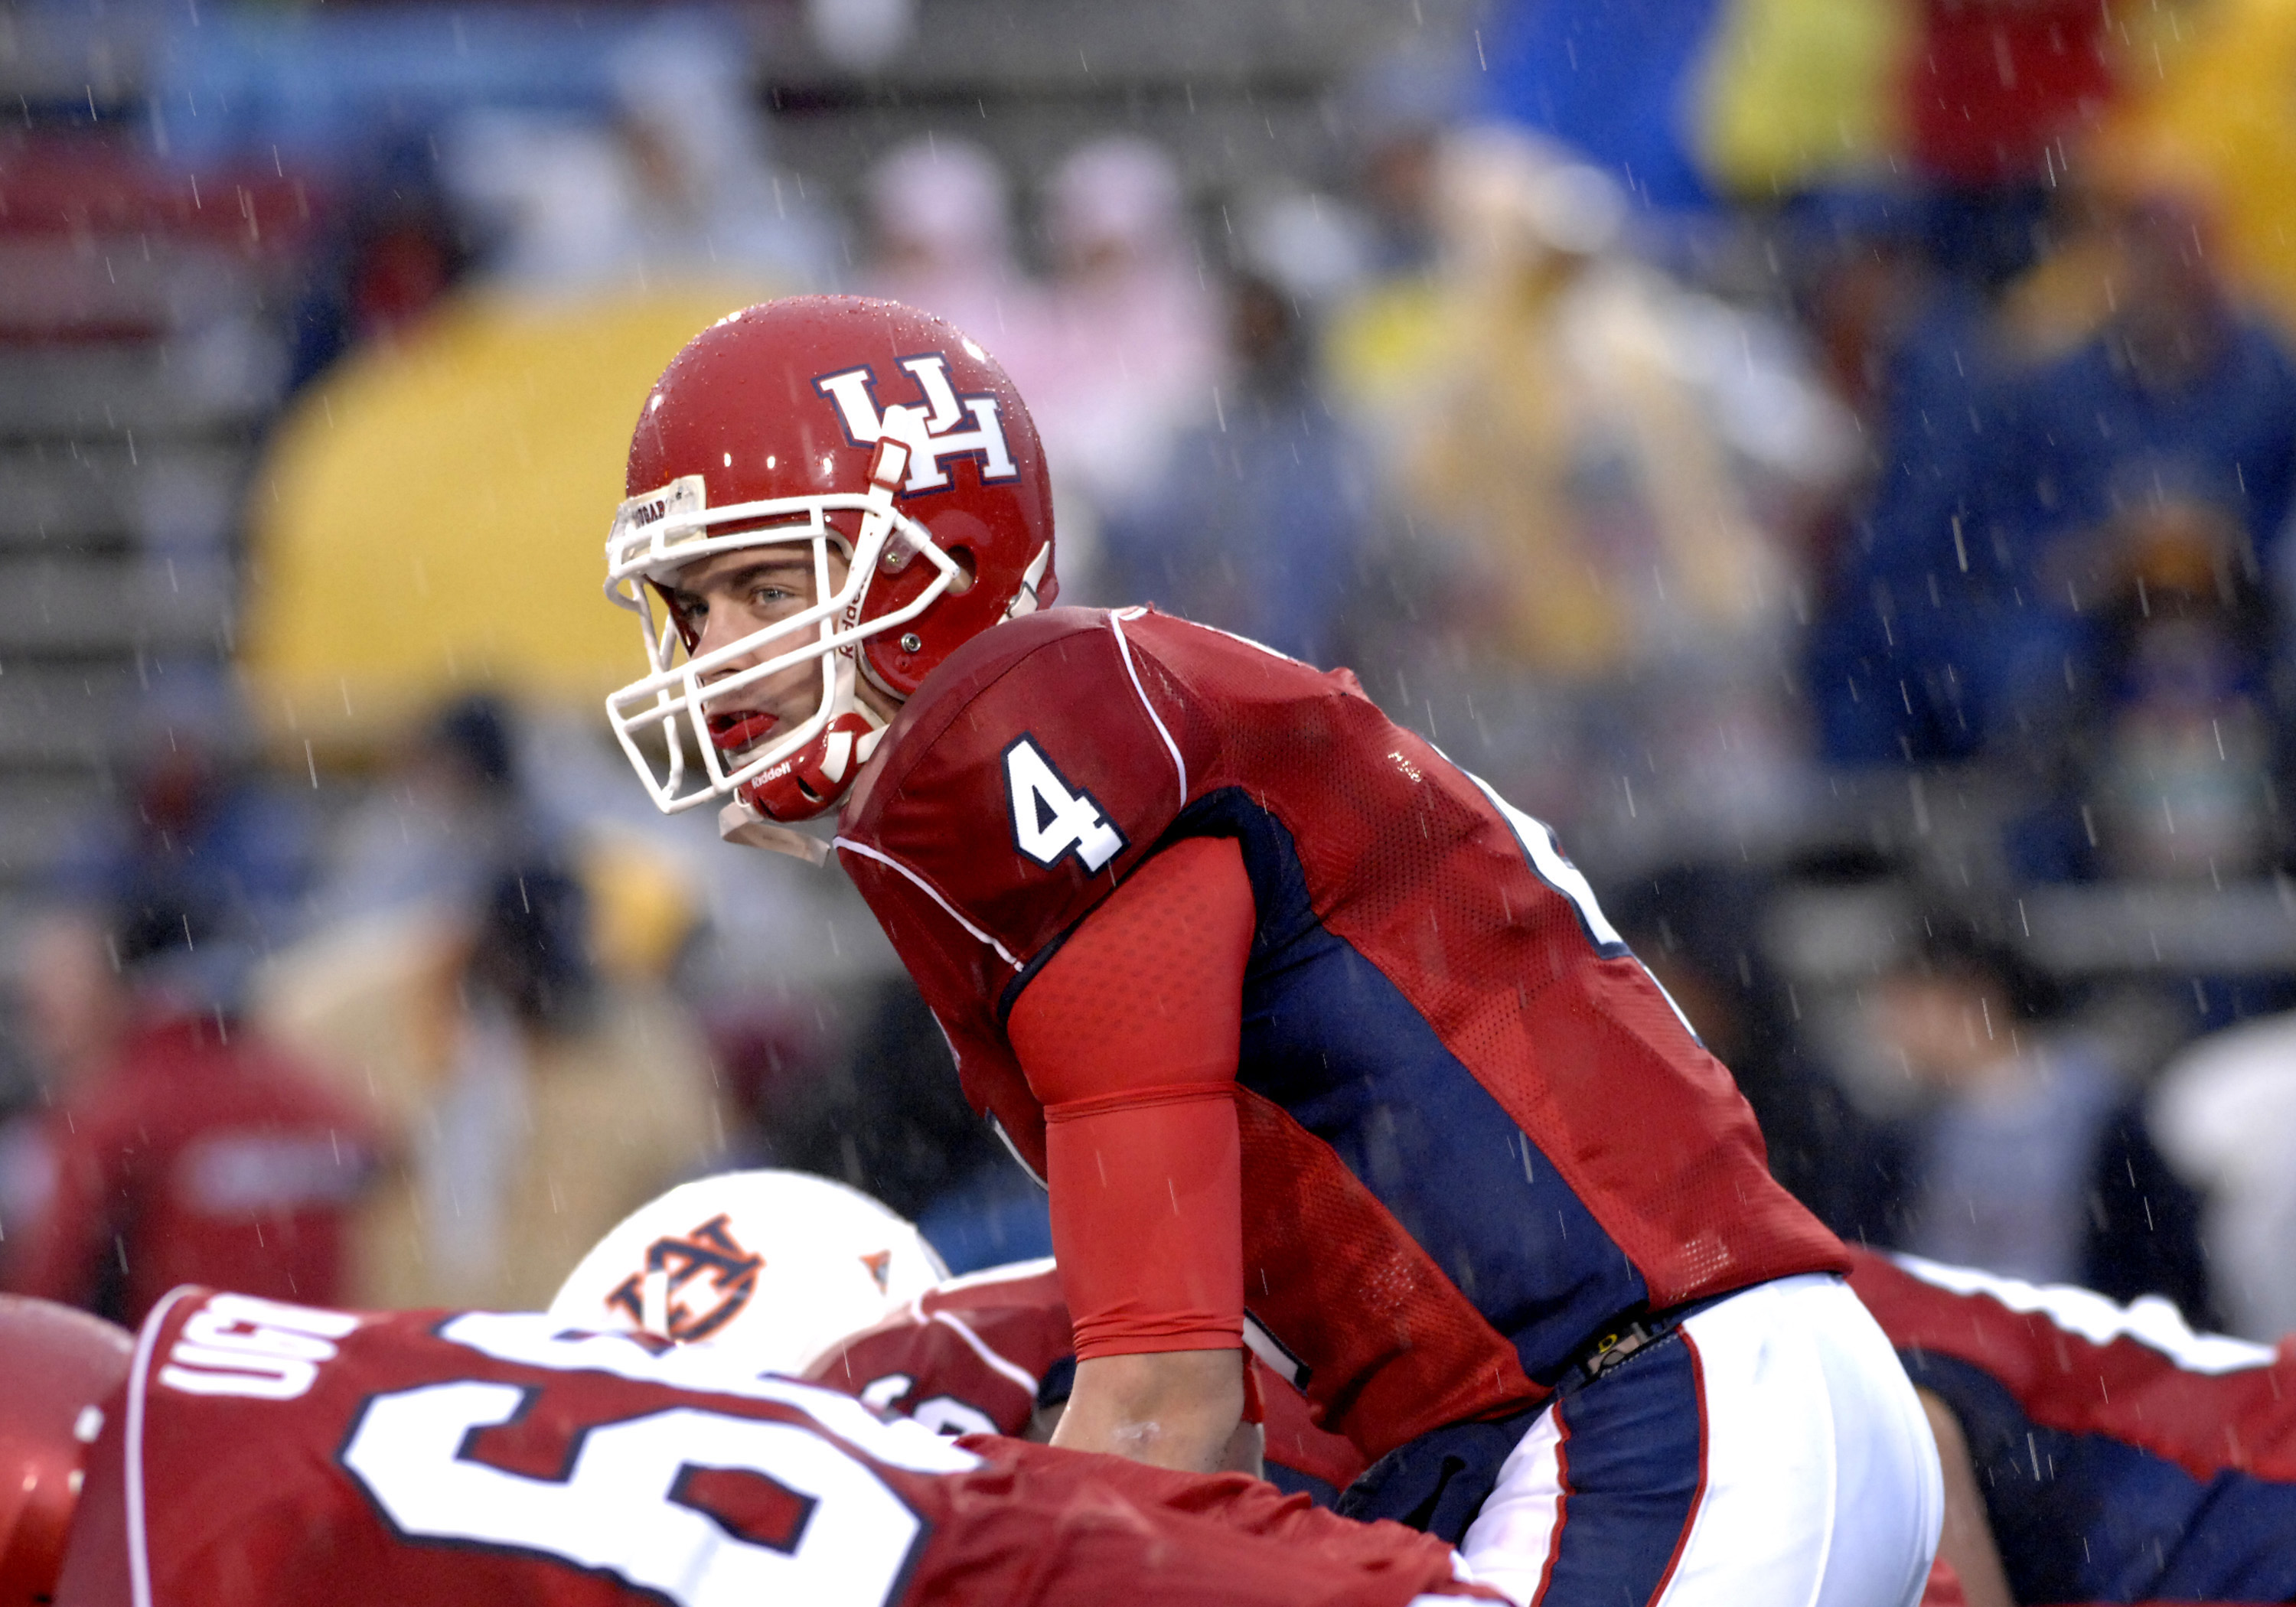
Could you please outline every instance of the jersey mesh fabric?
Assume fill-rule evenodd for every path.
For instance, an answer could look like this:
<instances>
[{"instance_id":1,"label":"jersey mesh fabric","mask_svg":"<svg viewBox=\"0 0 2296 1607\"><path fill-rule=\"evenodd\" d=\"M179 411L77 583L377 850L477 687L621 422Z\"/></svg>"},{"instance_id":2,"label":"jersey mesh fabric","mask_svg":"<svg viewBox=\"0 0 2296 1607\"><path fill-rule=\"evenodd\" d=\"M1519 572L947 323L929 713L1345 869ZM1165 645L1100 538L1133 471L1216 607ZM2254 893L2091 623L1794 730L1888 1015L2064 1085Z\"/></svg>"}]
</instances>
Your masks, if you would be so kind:
<instances>
[{"instance_id":1,"label":"jersey mesh fabric","mask_svg":"<svg viewBox=\"0 0 2296 1607\"><path fill-rule=\"evenodd\" d=\"M1223 775L1284 778L1264 802L1288 827L1322 924L1372 959L1528 1131L1631 1129L1630 1144L1539 1145L1637 1266L1652 1275L1652 1304L1670 1307L1730 1281L1742 1206L1731 1184L1751 1170L1767 1181L1760 1137L1728 1074L1697 1045L1636 961L1594 946L1572 903L1527 876L1522 848L1479 790L1422 740L1390 725L1364 699L1252 701L1231 659L1159 620L1133 629L1134 641L1191 668L1206 687L1188 701L1192 709L1229 712L1215 728ZM1381 784L1342 791L1316 783L1360 767L1368 753Z\"/></svg>"},{"instance_id":2,"label":"jersey mesh fabric","mask_svg":"<svg viewBox=\"0 0 2296 1607\"><path fill-rule=\"evenodd\" d=\"M1374 1455L1431 1425L1517 1409L1561 1376L1599 1325L1625 1309L1676 1305L1792 1273L1842 1267L1839 1244L1769 1178L1751 1113L1636 962L1537 867L1515 822L1431 746L1386 720L1345 674L1326 676L1232 637L1151 613L1054 611L987 632L952 658L896 720L877 772L841 824L848 865L952 1040L968 1093L1042 1169L1045 1116L1013 1057L1003 1018L1062 939L1155 851L1190 836L1235 839L1255 897L1239 1059L1246 1305L1302 1363L1324 1421ZM1074 852L1036 860L1014 840L1004 756L1025 740L1124 845L1103 864Z\"/></svg>"},{"instance_id":3,"label":"jersey mesh fabric","mask_svg":"<svg viewBox=\"0 0 2296 1607\"><path fill-rule=\"evenodd\" d=\"M1544 1391L1525 1375L1513 1348L1496 1333L1461 1290L1328 1151L1273 1103L1247 1092L1238 1096L1239 1123L1252 1165L1247 1207L1253 1227L1245 1266L1247 1304L1283 1311L1284 1343L1310 1362L1305 1388L1327 1425L1339 1427L1373 1460L1431 1428L1473 1418L1505 1416L1539 1400ZM1333 1287L1349 1291L1344 1302L1314 1305L1313 1294Z\"/></svg>"}]
</instances>

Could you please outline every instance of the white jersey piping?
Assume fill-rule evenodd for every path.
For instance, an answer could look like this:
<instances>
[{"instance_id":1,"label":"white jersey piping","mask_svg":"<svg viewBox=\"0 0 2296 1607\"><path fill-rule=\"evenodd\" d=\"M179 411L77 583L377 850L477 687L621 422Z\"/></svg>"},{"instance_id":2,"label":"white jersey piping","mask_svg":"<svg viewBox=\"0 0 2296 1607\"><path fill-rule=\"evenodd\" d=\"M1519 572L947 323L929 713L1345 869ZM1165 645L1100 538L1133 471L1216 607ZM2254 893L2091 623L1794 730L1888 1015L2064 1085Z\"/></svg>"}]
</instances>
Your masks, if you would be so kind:
<instances>
[{"instance_id":1,"label":"white jersey piping","mask_svg":"<svg viewBox=\"0 0 2296 1607\"><path fill-rule=\"evenodd\" d=\"M1044 1257L995 1266L963 1275L955 1275L934 1285L928 1293L938 1294L976 1289L999 1283L1021 1282L1054 1271L1058 1263L1053 1256ZM918 1320L925 1320L921 1295L914 1299Z\"/></svg>"},{"instance_id":2,"label":"white jersey piping","mask_svg":"<svg viewBox=\"0 0 2296 1607\"><path fill-rule=\"evenodd\" d=\"M1137 673L1121 622L1124 616L1141 617L1146 611L1134 609L1111 613L1108 618L1128 676L1148 716L1162 740L1175 764L1178 781L1180 807L1185 808L1188 803L1189 787L1185 761L1173 737L1149 700Z\"/></svg>"},{"instance_id":3,"label":"white jersey piping","mask_svg":"<svg viewBox=\"0 0 2296 1607\"><path fill-rule=\"evenodd\" d=\"M898 861L879 850L840 835L833 839L832 847L851 852L890 867L919 888L975 939L991 947L1004 963L1017 972L1021 964L1001 943L968 920L924 879Z\"/></svg>"},{"instance_id":4,"label":"white jersey piping","mask_svg":"<svg viewBox=\"0 0 2296 1607\"><path fill-rule=\"evenodd\" d=\"M139 1333L130 1376L124 1437L124 1479L131 1595L134 1607L152 1607L152 1599L144 1518L144 1492L143 1466L146 1382L157 1339L173 1306L191 1291L186 1287L170 1291L147 1318Z\"/></svg>"},{"instance_id":5,"label":"white jersey piping","mask_svg":"<svg viewBox=\"0 0 2296 1607\"><path fill-rule=\"evenodd\" d=\"M1033 1398L1038 1387L1038 1381L1016 1365L996 1352L966 1324L955 1315L946 1311L936 1311L931 1314L931 1320L947 1326L956 1332L988 1366L1027 1391Z\"/></svg>"}]
</instances>

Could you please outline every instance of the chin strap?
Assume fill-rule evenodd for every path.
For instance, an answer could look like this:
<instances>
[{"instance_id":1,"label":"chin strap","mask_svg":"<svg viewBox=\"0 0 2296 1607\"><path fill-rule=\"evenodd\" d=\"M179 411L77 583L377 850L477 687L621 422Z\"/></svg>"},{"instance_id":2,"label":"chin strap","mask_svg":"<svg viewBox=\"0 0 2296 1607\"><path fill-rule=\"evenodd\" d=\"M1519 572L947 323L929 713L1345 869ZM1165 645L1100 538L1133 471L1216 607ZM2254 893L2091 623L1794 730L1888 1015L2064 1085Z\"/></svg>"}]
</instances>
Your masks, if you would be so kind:
<instances>
[{"instance_id":1,"label":"chin strap","mask_svg":"<svg viewBox=\"0 0 2296 1607\"><path fill-rule=\"evenodd\" d=\"M818 867L827 863L831 850L830 844L793 828L767 821L750 804L737 798L722 806L718 817L718 834L724 841L796 857Z\"/></svg>"},{"instance_id":2,"label":"chin strap","mask_svg":"<svg viewBox=\"0 0 2296 1607\"><path fill-rule=\"evenodd\" d=\"M1003 616L1004 622L1036 612L1040 605L1038 587L1052 558L1052 543L1046 541L1023 573L1021 586Z\"/></svg>"},{"instance_id":3,"label":"chin strap","mask_svg":"<svg viewBox=\"0 0 2296 1607\"><path fill-rule=\"evenodd\" d=\"M791 855L818 865L825 863L829 849L811 835L791 830L786 821L813 818L834 807L882 743L889 723L868 706L857 702L805 750L786 763L764 791L754 783L742 788L718 815L720 839Z\"/></svg>"}]
</instances>

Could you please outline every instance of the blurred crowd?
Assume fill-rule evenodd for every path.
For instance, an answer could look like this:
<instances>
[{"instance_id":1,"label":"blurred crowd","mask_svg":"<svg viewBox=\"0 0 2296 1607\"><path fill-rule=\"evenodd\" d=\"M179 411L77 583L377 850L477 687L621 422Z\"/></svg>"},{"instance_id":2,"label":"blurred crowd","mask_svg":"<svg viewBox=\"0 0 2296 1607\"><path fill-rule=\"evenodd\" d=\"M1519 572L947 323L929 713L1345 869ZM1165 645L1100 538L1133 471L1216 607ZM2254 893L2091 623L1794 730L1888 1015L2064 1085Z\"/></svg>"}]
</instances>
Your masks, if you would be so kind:
<instances>
[{"instance_id":1,"label":"blurred crowd","mask_svg":"<svg viewBox=\"0 0 2296 1607\"><path fill-rule=\"evenodd\" d=\"M600 118L494 111L334 159L338 192L285 324L289 395L485 291L558 299L700 280L881 293L943 314L998 357L1031 404L1055 477L1063 603L1151 603L1324 666L1351 666L1373 697L1562 833L1614 917L1755 1103L1780 1176L1842 1234L2023 1277L2171 1298L2195 1319L2266 1339L2296 1323L2296 835L2281 801L2296 745L2296 352L2280 287L2224 242L2288 234L2286 175L2175 161L2149 115L2186 95L2106 5L1915 4L1934 77L1979 56L2025 87L1939 79L1906 161L1689 199L1585 131L1605 111L1542 89L1568 6L1503 6L1485 36L1381 54L1333 90L1327 170L1231 185L1136 131L1089 136L1022 175L951 125L881 152L849 195L777 166L759 99L724 54L629 52ZM128 1316L180 1278L350 1304L535 1304L621 1213L678 1177L738 1162L794 1165L858 1184L919 1222L958 1271L1047 1248L1040 1203L961 1103L931 1021L841 895L742 874L614 803L601 739L485 692L455 697L328 787L264 767L235 705L159 709L114 816L86 824L12 956L0 1149L0 1283ZM2210 945L2093 964L2034 922L2143 924L2131 890L2263 934L2236 966ZM2190 26L2255 8L2194 0Z\"/></svg>"}]
</instances>

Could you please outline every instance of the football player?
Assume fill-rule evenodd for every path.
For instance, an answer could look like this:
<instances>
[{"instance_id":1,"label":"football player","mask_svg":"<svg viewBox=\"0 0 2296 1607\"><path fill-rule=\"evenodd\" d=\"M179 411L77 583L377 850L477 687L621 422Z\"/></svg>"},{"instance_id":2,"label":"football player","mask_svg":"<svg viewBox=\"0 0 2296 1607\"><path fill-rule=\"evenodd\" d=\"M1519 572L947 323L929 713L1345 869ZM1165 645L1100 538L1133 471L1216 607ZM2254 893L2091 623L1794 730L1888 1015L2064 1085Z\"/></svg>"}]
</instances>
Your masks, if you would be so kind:
<instances>
[{"instance_id":1,"label":"football player","mask_svg":"<svg viewBox=\"0 0 2296 1607\"><path fill-rule=\"evenodd\" d=\"M772 1169L720 1174L684 1184L634 1211L584 1258L554 1298L549 1314L570 1327L646 1332L682 1342L707 1342L754 1368L806 1377L951 1435L981 1431L1044 1440L1064 1405L1074 1369L1070 1319L1050 1259L948 1278L935 1251L913 1226L861 1191L808 1174ZM1330 1505L1364 1464L1347 1440L1316 1429L1300 1393L1256 1362L1271 1459L1262 1467L1256 1427L1233 1466Z\"/></svg>"},{"instance_id":2,"label":"football player","mask_svg":"<svg viewBox=\"0 0 2296 1607\"><path fill-rule=\"evenodd\" d=\"M796 1374L845 1336L874 1324L948 1277L939 1255L914 1226L867 1193L832 1180L786 1169L758 1169L713 1175L678 1185L633 1211L585 1255L552 1299L549 1314L570 1327L640 1332L681 1342L708 1341L735 1352L753 1369Z\"/></svg>"},{"instance_id":3,"label":"football player","mask_svg":"<svg viewBox=\"0 0 2296 1607\"><path fill-rule=\"evenodd\" d=\"M966 1094L1050 1188L1054 1243L1079 1361L1056 1444L1199 1471L1218 1465L1249 1407L1248 1345L1373 1462L1344 1507L1457 1537L1478 1576L1548 1603L1775 1600L1890 1607L1916 1598L1935 1545L1942 1496L1930 1433L1888 1343L1844 1284L1841 1246L1768 1177L1758 1129L1729 1078L1622 942L1551 832L1375 709L1354 680L1145 609L1057 610L1050 480L1025 404L980 346L939 320L888 302L798 297L736 312L689 343L643 404L608 548L610 594L641 617L651 673L608 699L611 724L661 808L714 804L730 840L826 857L793 824L842 805L833 844L951 1040Z\"/></svg>"},{"instance_id":4,"label":"football player","mask_svg":"<svg viewBox=\"0 0 2296 1607\"><path fill-rule=\"evenodd\" d=\"M2296 1601L2296 1340L2272 1348L2191 1330L2169 1302L2153 1297L2124 1307L2085 1289L2036 1286L1966 1268L1854 1249L1851 1283L1894 1343L1930 1414L1944 1459L1948 1503L1943 1546L1972 1607L2009 1607L2010 1603L2280 1602Z\"/></svg>"},{"instance_id":5,"label":"football player","mask_svg":"<svg viewBox=\"0 0 2296 1607\"><path fill-rule=\"evenodd\" d=\"M957 1276L918 1296L878 1324L833 1346L807 1369L804 1376L947 1433L983 1431L1048 1439L1064 1413L1075 1376L1072 1329L1054 1260L1047 1258ZM1256 1357L1248 1362L1264 1414L1254 1445L1259 1475L1286 1492L1306 1494L1320 1505L1331 1506L1366 1464L1350 1441L1316 1427L1307 1400Z\"/></svg>"},{"instance_id":6,"label":"football player","mask_svg":"<svg viewBox=\"0 0 2296 1607\"><path fill-rule=\"evenodd\" d=\"M1116 1597L1161 1607L1346 1603L1383 1607L1482 1591L1462 1582L1449 1547L1396 1525L1356 1525L1242 1476L1194 1477L985 1436L955 1442L821 1388L756 1373L711 1347L570 1331L544 1314L347 1313L186 1287L167 1296L130 1347L126 1334L44 1301L0 1300L0 1607L755 1607L763 1602L844 1607L1018 1603L1094 1607Z\"/></svg>"}]
</instances>

